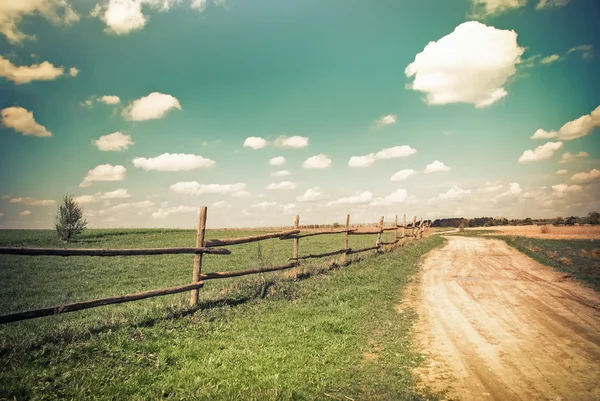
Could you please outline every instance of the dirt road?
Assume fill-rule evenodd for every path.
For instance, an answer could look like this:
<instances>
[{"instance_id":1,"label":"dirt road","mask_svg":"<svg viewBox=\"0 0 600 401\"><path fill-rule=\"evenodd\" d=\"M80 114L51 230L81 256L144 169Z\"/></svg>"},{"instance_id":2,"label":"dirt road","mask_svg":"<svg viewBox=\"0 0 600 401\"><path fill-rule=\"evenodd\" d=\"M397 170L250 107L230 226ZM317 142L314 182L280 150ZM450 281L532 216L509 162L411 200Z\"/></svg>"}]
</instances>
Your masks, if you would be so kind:
<instances>
[{"instance_id":1,"label":"dirt road","mask_svg":"<svg viewBox=\"0 0 600 401\"><path fill-rule=\"evenodd\" d=\"M417 340L427 357L426 366L416 370L426 384L437 390L447 390L448 399L470 400L600 400L600 294L568 277L536 262L506 245L503 241L490 239L461 237L448 237L449 244L430 253L425 261L417 298L421 317L417 327Z\"/></svg>"}]
</instances>

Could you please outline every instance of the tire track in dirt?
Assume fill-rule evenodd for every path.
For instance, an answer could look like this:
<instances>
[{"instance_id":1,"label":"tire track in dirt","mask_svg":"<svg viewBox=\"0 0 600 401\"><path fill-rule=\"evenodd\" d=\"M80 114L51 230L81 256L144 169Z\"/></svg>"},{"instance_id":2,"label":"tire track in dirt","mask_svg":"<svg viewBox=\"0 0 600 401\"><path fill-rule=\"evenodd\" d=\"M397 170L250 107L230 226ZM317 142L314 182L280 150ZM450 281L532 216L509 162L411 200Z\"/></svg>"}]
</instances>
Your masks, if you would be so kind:
<instances>
[{"instance_id":1,"label":"tire track in dirt","mask_svg":"<svg viewBox=\"0 0 600 401\"><path fill-rule=\"evenodd\" d=\"M578 282L541 264L511 248L500 240L466 237L449 237L447 245L430 253L424 262L418 291L413 291L420 317L416 330L417 343L427 358L425 366L414 370L425 384L438 391L446 391L447 398L465 400L600 400L600 294Z\"/></svg>"}]
</instances>

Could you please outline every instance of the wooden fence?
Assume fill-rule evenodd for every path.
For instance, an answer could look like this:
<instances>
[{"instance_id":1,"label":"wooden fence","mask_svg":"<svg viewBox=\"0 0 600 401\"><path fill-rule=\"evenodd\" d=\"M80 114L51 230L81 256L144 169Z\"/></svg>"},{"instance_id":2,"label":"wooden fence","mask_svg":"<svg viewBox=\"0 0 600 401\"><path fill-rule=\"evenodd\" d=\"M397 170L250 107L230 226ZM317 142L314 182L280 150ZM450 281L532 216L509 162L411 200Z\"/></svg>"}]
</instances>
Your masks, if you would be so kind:
<instances>
[{"instance_id":1,"label":"wooden fence","mask_svg":"<svg viewBox=\"0 0 600 401\"><path fill-rule=\"evenodd\" d=\"M207 208L202 206L200 213L195 248L115 249L77 249L55 248L0 247L0 254L39 256L99 256L103 257L120 256L175 254L194 254L192 280L190 284L80 302L8 314L0 315L0 324L76 311L105 305L122 303L154 297L190 291L190 306L198 305L199 289L203 287L204 281L277 271L298 267L302 260L339 255L343 255L343 264L347 264L347 255L355 254L374 250L380 252L386 246L398 244L405 237L422 238L424 232L429 226L428 222L424 223L422 218L417 224L417 216L413 218L412 224L407 224L405 214L403 224L399 226L397 215L393 225L385 228L383 216L378 225L369 230L362 230L350 226L350 214L346 216L345 228L308 232L301 232L299 224L299 216L295 217L294 228L272 233L229 239L205 239ZM293 240L293 253L289 263L277 266L222 272L202 273L202 254L229 255L232 251L220 247L261 241L275 238L286 240ZM327 253L299 255L299 239L319 235L340 234L344 234L344 248ZM354 249L349 247L349 235L376 235L375 246ZM394 240L389 242L382 242L382 234L386 231L395 231Z\"/></svg>"}]
</instances>

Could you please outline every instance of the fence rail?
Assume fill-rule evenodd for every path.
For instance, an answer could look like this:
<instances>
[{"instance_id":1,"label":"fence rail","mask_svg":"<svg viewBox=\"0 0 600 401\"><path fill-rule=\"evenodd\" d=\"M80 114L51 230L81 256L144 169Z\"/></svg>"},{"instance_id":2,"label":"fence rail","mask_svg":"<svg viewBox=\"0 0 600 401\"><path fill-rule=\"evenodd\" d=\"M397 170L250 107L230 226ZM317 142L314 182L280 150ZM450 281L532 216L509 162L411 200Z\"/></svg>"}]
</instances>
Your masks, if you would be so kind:
<instances>
[{"instance_id":1,"label":"fence rail","mask_svg":"<svg viewBox=\"0 0 600 401\"><path fill-rule=\"evenodd\" d=\"M115 304L190 291L190 306L198 305L199 291L207 280L220 279L285 270L300 266L300 260L321 258L339 255L343 255L342 263L346 264L348 255L376 250L380 253L384 246L398 244L405 238L422 238L424 232L429 226L430 222L423 223L422 218L417 226L417 216L414 217L412 224L406 225L406 215L404 215L404 224L399 225L397 215L393 226L384 227L384 217L380 219L378 226L371 226L372 230L364 231L350 227L350 214L347 215L344 229L333 229L301 234L298 215L294 220L294 229L252 236L224 239L205 239L207 208L203 206L200 210L196 242L196 247L192 248L115 249L77 249L53 248L0 247L0 254L35 256L134 256L172 254L194 254L192 280L190 284L92 300L8 314L0 315L0 324L88 309L106 305ZM289 260L293 262L284 265L222 272L202 273L202 254L229 255L232 251L220 247L261 241L275 238L286 240L293 240L293 255ZM344 248L326 253L299 255L299 243L301 238L333 234L344 234ZM375 246L354 249L349 247L349 235L377 235ZM384 231L394 231L394 241L382 242L381 238ZM397 231L402 228L401 237ZM412 230L410 234L405 233L408 229Z\"/></svg>"}]
</instances>

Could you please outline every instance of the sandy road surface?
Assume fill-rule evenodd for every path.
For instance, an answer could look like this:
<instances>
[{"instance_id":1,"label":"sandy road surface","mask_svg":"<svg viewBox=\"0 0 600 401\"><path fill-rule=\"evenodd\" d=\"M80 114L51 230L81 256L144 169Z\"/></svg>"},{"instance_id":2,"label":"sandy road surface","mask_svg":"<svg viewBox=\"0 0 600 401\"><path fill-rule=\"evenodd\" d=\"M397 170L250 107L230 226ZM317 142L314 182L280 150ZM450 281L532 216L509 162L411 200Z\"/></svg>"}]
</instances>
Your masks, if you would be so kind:
<instances>
[{"instance_id":1,"label":"sandy road surface","mask_svg":"<svg viewBox=\"0 0 600 401\"><path fill-rule=\"evenodd\" d=\"M437 390L447 390L448 399L471 400L600 400L600 294L508 247L503 241L483 238L448 237L449 244L430 253L425 261L418 296L421 319L417 325L417 340L427 357L426 366L416 370L426 384Z\"/></svg>"}]
</instances>

